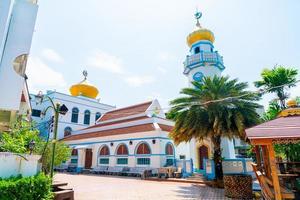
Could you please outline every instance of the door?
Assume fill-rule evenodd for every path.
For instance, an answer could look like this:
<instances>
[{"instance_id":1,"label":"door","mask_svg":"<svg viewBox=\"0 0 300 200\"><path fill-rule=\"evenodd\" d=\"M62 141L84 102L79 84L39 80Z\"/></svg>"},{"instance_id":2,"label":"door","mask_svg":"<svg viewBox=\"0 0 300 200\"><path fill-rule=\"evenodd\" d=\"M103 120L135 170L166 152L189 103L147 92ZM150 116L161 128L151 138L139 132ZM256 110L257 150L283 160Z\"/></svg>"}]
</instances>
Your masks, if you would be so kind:
<instances>
[{"instance_id":1,"label":"door","mask_svg":"<svg viewBox=\"0 0 300 200\"><path fill-rule=\"evenodd\" d=\"M86 169L90 169L92 165L92 158L93 154L92 153L92 149L86 149L85 160L85 167Z\"/></svg>"},{"instance_id":2,"label":"door","mask_svg":"<svg viewBox=\"0 0 300 200\"><path fill-rule=\"evenodd\" d=\"M208 148L205 146L203 145L199 147L199 168L202 169L203 169L204 165L203 160L204 158L208 158Z\"/></svg>"}]
</instances>

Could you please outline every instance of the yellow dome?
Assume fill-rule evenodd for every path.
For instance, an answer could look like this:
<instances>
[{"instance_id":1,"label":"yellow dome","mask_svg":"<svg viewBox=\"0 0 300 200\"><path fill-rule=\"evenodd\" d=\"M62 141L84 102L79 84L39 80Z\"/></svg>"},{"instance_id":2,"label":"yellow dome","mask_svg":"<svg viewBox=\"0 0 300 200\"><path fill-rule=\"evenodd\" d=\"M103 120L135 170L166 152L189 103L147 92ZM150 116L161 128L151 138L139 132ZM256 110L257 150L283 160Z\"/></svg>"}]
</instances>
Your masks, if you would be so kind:
<instances>
[{"instance_id":1,"label":"yellow dome","mask_svg":"<svg viewBox=\"0 0 300 200\"><path fill-rule=\"evenodd\" d=\"M296 107L297 105L297 101L295 99L291 99L287 101L287 106L290 107Z\"/></svg>"},{"instance_id":2,"label":"yellow dome","mask_svg":"<svg viewBox=\"0 0 300 200\"><path fill-rule=\"evenodd\" d=\"M215 39L214 35L210 30L203 28L199 27L199 28L191 33L187 36L187 43L189 47L193 46L191 45L199 41L203 40L207 40L213 43Z\"/></svg>"},{"instance_id":3,"label":"yellow dome","mask_svg":"<svg viewBox=\"0 0 300 200\"><path fill-rule=\"evenodd\" d=\"M87 73L85 70L83 73L85 77L84 80L77 84L72 85L69 90L72 96L82 96L90 98L96 98L99 92L97 88L94 86L88 83L86 79Z\"/></svg>"}]
</instances>

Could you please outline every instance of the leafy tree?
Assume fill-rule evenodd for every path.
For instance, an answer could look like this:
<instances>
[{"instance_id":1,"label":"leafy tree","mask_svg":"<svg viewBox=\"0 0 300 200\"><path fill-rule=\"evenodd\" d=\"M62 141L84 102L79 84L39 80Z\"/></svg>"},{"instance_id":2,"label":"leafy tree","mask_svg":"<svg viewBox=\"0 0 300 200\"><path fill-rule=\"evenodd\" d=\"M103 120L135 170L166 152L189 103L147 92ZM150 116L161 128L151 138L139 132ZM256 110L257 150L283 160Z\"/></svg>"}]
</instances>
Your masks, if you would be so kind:
<instances>
[{"instance_id":1,"label":"leafy tree","mask_svg":"<svg viewBox=\"0 0 300 200\"><path fill-rule=\"evenodd\" d=\"M254 82L254 83L257 88L261 88L267 90L268 93L275 93L279 99L280 105L282 109L285 108L285 101L289 96L287 92L286 91L287 89L295 86L296 85L298 70L293 68L286 68L282 66L277 66L270 70L268 69L264 69L261 74L261 76L262 80ZM284 85L286 86L281 86Z\"/></svg>"},{"instance_id":2,"label":"leafy tree","mask_svg":"<svg viewBox=\"0 0 300 200\"><path fill-rule=\"evenodd\" d=\"M10 132L0 133L0 152L10 152L24 154L30 152L28 146L29 142L33 140L35 143L35 147L32 153L35 154L42 155L41 161L42 163L42 167L43 171L47 173L49 172L52 155L52 145L53 140L48 142L39 137L39 132L34 124L29 122L23 121L17 121ZM56 147L54 164L57 165L69 159L71 155L71 150L68 146L61 142L57 142Z\"/></svg>"},{"instance_id":3,"label":"leafy tree","mask_svg":"<svg viewBox=\"0 0 300 200\"><path fill-rule=\"evenodd\" d=\"M278 101L271 101L269 104L269 106L267 110L263 115L262 119L264 120L262 121L269 121L275 119L281 111L282 110L280 106L277 102Z\"/></svg>"},{"instance_id":4,"label":"leafy tree","mask_svg":"<svg viewBox=\"0 0 300 200\"><path fill-rule=\"evenodd\" d=\"M221 138L224 137L232 138L235 136L245 140L245 128L254 125L259 122L259 117L255 110L260 107L256 102L259 98L258 96L246 90L248 87L248 83L240 82L236 79L230 80L229 77L218 77L216 76L212 78L204 78L203 82L193 82L194 88L184 88L181 92L184 96L171 101L172 109L169 111L174 114L175 126L170 135L177 145L181 142L187 142L194 138L201 140L208 137L213 142L214 154L213 158L215 163L216 170L216 179L221 180L223 175L221 161ZM240 98L232 98L238 96Z\"/></svg>"}]
</instances>

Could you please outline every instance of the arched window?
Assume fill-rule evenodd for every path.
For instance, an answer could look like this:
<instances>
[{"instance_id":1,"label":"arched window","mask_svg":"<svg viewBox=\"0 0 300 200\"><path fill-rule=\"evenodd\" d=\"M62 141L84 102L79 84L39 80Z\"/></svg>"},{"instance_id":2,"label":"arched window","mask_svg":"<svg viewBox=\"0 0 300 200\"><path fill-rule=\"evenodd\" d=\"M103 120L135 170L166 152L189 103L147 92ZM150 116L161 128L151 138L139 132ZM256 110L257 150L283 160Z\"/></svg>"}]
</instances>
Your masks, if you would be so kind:
<instances>
[{"instance_id":1,"label":"arched window","mask_svg":"<svg viewBox=\"0 0 300 200\"><path fill-rule=\"evenodd\" d=\"M78 122L79 109L75 107L72 109L72 111L71 122L75 123L79 123Z\"/></svg>"},{"instance_id":2,"label":"arched window","mask_svg":"<svg viewBox=\"0 0 300 200\"><path fill-rule=\"evenodd\" d=\"M137 149L136 154L150 154L151 153L149 145L146 143L143 143L139 144L139 145Z\"/></svg>"},{"instance_id":3,"label":"arched window","mask_svg":"<svg viewBox=\"0 0 300 200\"><path fill-rule=\"evenodd\" d=\"M102 156L109 156L109 150L108 146L104 145L106 146L103 146L100 150L99 155Z\"/></svg>"},{"instance_id":4,"label":"arched window","mask_svg":"<svg viewBox=\"0 0 300 200\"><path fill-rule=\"evenodd\" d=\"M150 165L150 155L148 154L151 154L150 148L148 144L144 142L140 144L139 145L137 148L136 153L138 157L137 158L137 165Z\"/></svg>"},{"instance_id":5,"label":"arched window","mask_svg":"<svg viewBox=\"0 0 300 200\"><path fill-rule=\"evenodd\" d=\"M96 121L101 117L101 113L99 112L98 111L95 115L95 121Z\"/></svg>"},{"instance_id":6,"label":"arched window","mask_svg":"<svg viewBox=\"0 0 300 200\"><path fill-rule=\"evenodd\" d=\"M122 144L118 147L117 151L117 155L128 155L128 150L126 146L127 145Z\"/></svg>"},{"instance_id":7,"label":"arched window","mask_svg":"<svg viewBox=\"0 0 300 200\"><path fill-rule=\"evenodd\" d=\"M64 133L64 137L65 137L69 135L71 135L72 129L71 127L67 126L66 128L65 126Z\"/></svg>"},{"instance_id":8,"label":"arched window","mask_svg":"<svg viewBox=\"0 0 300 200\"><path fill-rule=\"evenodd\" d=\"M84 124L89 125L90 123L90 111L88 110L87 109L84 113Z\"/></svg>"},{"instance_id":9,"label":"arched window","mask_svg":"<svg viewBox=\"0 0 300 200\"><path fill-rule=\"evenodd\" d=\"M77 149L73 149L71 155L74 156L78 156L78 150Z\"/></svg>"},{"instance_id":10,"label":"arched window","mask_svg":"<svg viewBox=\"0 0 300 200\"><path fill-rule=\"evenodd\" d=\"M72 165L77 165L78 161L78 150L76 149L72 149L71 156L71 162L70 160L71 164Z\"/></svg>"},{"instance_id":11,"label":"arched window","mask_svg":"<svg viewBox=\"0 0 300 200\"><path fill-rule=\"evenodd\" d=\"M170 143L169 142L166 146L165 150L166 156L166 165L164 166L173 166L174 164L174 149L172 144Z\"/></svg>"},{"instance_id":12,"label":"arched window","mask_svg":"<svg viewBox=\"0 0 300 200\"><path fill-rule=\"evenodd\" d=\"M117 164L120 165L127 165L128 163L128 149L126 145L124 144L122 144L118 146L117 151L116 153L118 157L117 160Z\"/></svg>"},{"instance_id":13,"label":"arched window","mask_svg":"<svg viewBox=\"0 0 300 200\"><path fill-rule=\"evenodd\" d=\"M195 51L195 55L196 54L200 52L200 48L198 47L196 47L194 51Z\"/></svg>"},{"instance_id":14,"label":"arched window","mask_svg":"<svg viewBox=\"0 0 300 200\"><path fill-rule=\"evenodd\" d=\"M99 164L106 165L110 164L109 163L109 158L108 156L110 155L108 146L107 145L103 145L105 146L102 146L99 152Z\"/></svg>"},{"instance_id":15,"label":"arched window","mask_svg":"<svg viewBox=\"0 0 300 200\"><path fill-rule=\"evenodd\" d=\"M174 151L173 147L169 142L166 146L166 155L174 155Z\"/></svg>"}]
</instances>

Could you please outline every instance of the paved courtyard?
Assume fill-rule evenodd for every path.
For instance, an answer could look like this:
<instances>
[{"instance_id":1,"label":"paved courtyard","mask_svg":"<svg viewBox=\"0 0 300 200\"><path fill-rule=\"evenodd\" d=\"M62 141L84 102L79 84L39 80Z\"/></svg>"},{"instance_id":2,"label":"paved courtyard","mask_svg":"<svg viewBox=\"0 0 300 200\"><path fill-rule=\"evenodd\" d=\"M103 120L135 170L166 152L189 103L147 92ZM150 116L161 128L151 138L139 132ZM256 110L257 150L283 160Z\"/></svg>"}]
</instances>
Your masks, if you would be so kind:
<instances>
[{"instance_id":1,"label":"paved courtyard","mask_svg":"<svg viewBox=\"0 0 300 200\"><path fill-rule=\"evenodd\" d=\"M55 174L55 180L60 181L68 182L68 185L72 186L75 192L75 200L146 200L157 200L161 199L166 200L181 200L187 199L191 200L195 199L216 200L224 199L224 191L220 189L211 188L204 185L198 184L167 182L161 182L141 180L140 179L124 177L105 176L93 175L82 175L60 174Z\"/></svg>"}]
</instances>

